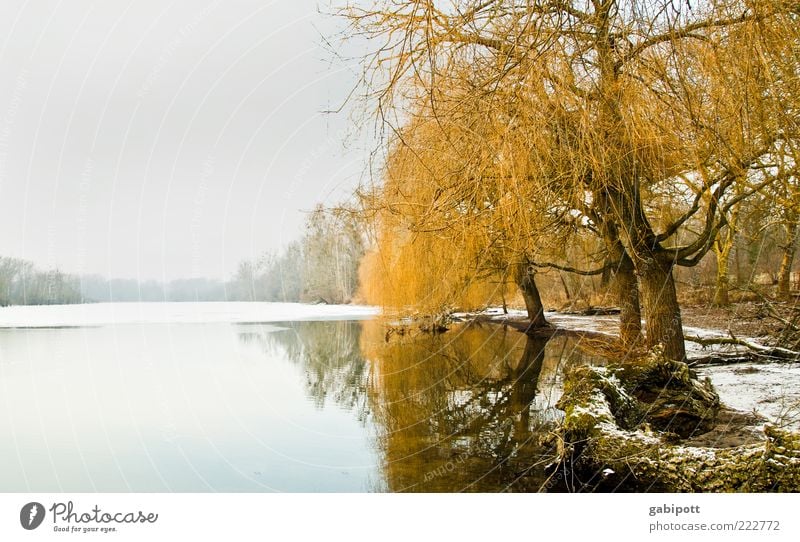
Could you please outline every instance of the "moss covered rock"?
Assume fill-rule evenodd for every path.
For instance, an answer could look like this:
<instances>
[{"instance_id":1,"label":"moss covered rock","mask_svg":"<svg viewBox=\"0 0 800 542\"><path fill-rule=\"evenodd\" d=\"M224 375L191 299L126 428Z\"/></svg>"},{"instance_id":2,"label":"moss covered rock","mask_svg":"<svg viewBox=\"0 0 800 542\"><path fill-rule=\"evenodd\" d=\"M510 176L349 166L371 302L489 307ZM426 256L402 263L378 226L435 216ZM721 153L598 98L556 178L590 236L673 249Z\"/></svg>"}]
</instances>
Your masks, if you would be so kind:
<instances>
[{"instance_id":1,"label":"moss covered rock","mask_svg":"<svg viewBox=\"0 0 800 542\"><path fill-rule=\"evenodd\" d=\"M566 413L561 429L559 451L562 467L568 469L585 487L597 489L627 488L641 490L681 491L800 491L800 439L798 435L769 426L765 427L763 443L724 449L705 448L681 445L680 438L709 429L720 407L719 399L709 381L700 381L685 363L666 360L656 351L636 365L575 368L565 378L565 391L558 405Z\"/></svg>"}]
</instances>

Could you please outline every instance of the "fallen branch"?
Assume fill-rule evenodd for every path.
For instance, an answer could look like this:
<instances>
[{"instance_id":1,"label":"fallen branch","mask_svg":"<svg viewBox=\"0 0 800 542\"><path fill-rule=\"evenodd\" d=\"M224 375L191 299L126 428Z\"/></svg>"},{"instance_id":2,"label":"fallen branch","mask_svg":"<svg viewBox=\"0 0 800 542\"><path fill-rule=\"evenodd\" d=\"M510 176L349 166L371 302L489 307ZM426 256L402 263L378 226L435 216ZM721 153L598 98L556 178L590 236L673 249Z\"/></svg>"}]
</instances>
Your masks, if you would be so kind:
<instances>
[{"instance_id":1,"label":"fallen branch","mask_svg":"<svg viewBox=\"0 0 800 542\"><path fill-rule=\"evenodd\" d=\"M757 363L774 362L775 359L752 352L745 352L737 354L726 354L718 353L712 354L698 358L694 358L687 360L687 364L692 368L706 366L733 365L743 363Z\"/></svg>"},{"instance_id":2,"label":"fallen branch","mask_svg":"<svg viewBox=\"0 0 800 542\"><path fill-rule=\"evenodd\" d=\"M780 347L762 345L749 340L737 338L731 332L730 337L704 337L685 335L684 339L704 346L721 345L732 345L745 347L763 356L780 359L794 361L800 359L800 352L795 351Z\"/></svg>"},{"instance_id":3,"label":"fallen branch","mask_svg":"<svg viewBox=\"0 0 800 542\"><path fill-rule=\"evenodd\" d=\"M560 311L560 314L570 315L593 316L616 315L621 313L621 309L618 307L604 307L600 306L596 307L590 306L586 309L573 311Z\"/></svg>"}]
</instances>

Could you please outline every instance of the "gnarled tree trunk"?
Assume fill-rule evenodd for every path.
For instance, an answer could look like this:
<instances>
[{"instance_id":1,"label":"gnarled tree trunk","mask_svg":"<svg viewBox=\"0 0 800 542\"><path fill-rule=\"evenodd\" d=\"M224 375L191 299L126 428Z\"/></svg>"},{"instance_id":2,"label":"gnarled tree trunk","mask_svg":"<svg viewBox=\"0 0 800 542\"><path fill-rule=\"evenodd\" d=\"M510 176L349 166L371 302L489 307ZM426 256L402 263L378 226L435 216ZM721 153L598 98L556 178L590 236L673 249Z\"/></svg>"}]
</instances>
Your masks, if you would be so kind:
<instances>
[{"instance_id":1,"label":"gnarled tree trunk","mask_svg":"<svg viewBox=\"0 0 800 542\"><path fill-rule=\"evenodd\" d=\"M623 344L629 347L634 347L642 341L641 310L639 295L639 287L634 264L625 249L619 237L619 233L615 223L608 221L603 221L599 224L608 252L608 260L616 263L616 267L612 270L620 311L620 338ZM604 278L606 270L604 268Z\"/></svg>"},{"instance_id":2,"label":"gnarled tree trunk","mask_svg":"<svg viewBox=\"0 0 800 542\"><path fill-rule=\"evenodd\" d=\"M544 315L544 309L539 292L538 288L535 282L535 272L533 267L524 263L521 263L516 265L515 274L515 281L520 289L525 303L528 316L530 320L530 328L543 327L548 325Z\"/></svg>"},{"instance_id":3,"label":"gnarled tree trunk","mask_svg":"<svg viewBox=\"0 0 800 542\"><path fill-rule=\"evenodd\" d=\"M624 250L621 252L619 264L615 272L615 279L620 308L620 338L624 345L631 347L640 343L642 339L641 328L641 311L639 297L639 287L633 262Z\"/></svg>"},{"instance_id":4,"label":"gnarled tree trunk","mask_svg":"<svg viewBox=\"0 0 800 542\"><path fill-rule=\"evenodd\" d=\"M645 325L647 345L651 347L661 344L665 357L671 360L682 361L686 357L680 309L678 302L672 270L673 266L672 262L663 261L657 257L652 256L639 260L637 267L641 298L645 315Z\"/></svg>"}]
</instances>

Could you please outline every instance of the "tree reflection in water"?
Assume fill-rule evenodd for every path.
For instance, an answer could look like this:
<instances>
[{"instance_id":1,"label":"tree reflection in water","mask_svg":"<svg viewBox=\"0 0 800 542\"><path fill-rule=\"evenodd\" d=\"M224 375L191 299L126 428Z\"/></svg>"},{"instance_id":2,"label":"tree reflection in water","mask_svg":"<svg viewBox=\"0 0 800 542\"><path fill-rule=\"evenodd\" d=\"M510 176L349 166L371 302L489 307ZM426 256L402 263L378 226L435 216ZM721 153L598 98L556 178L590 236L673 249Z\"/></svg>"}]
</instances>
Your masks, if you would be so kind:
<instances>
[{"instance_id":1,"label":"tree reflection in water","mask_svg":"<svg viewBox=\"0 0 800 542\"><path fill-rule=\"evenodd\" d=\"M588 357L576 349L573 339L557 336L551 339L530 337L506 328L472 324L438 336L423 335L386 341L376 337L362 340L366 357L373 361L373 384L369 389L383 453L388 488L394 491L533 491L559 488L557 481L545 479L543 468L553 457L543 439L561 414L553 407L561 394L561 375L566 365L586 362ZM365 336L369 336L375 322L365 324Z\"/></svg>"},{"instance_id":2,"label":"tree reflection in water","mask_svg":"<svg viewBox=\"0 0 800 542\"><path fill-rule=\"evenodd\" d=\"M239 333L240 339L246 342L258 342L268 354L278 349L290 360L299 366L305 373L309 398L320 408L325 407L328 400L333 400L335 404L355 411L360 419L364 419L368 412L367 397L368 371L366 362L359 350L360 321L336 321L308 322L298 321L260 326L249 325Z\"/></svg>"},{"instance_id":3,"label":"tree reflection in water","mask_svg":"<svg viewBox=\"0 0 800 542\"><path fill-rule=\"evenodd\" d=\"M561 489L560 480L546 478L543 466L554 457L545 437L562 414L554 406L561 394L561 375L567 366L596 360L577 349L573 338L558 335L550 339L530 337L513 330L493 325L463 325L441 335L422 334L386 337L382 321L361 322L297 322L279 325L287 329L266 333L251 330L240 335L244 341L259 340L266 349L279 348L305 370L309 395L321 409L331 397L338 405L352 409L374 433L382 458L383 488L393 491L532 491Z\"/></svg>"}]
</instances>

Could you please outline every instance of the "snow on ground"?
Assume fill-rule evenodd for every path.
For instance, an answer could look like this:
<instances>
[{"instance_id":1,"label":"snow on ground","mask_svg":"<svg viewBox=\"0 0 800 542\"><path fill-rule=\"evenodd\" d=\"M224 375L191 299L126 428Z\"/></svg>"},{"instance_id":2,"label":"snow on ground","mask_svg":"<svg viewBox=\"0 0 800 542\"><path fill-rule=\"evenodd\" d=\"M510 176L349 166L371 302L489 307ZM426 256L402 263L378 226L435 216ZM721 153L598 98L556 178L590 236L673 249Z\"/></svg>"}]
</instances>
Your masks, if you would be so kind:
<instances>
[{"instance_id":1,"label":"snow on ground","mask_svg":"<svg viewBox=\"0 0 800 542\"><path fill-rule=\"evenodd\" d=\"M559 313L554 311L545 311L545 317L553 326L580 331L588 331L606 333L610 335L614 335L618 334L619 329L617 316L589 316ZM504 320L523 319L527 317L527 312L523 310L509 309L507 314L503 313L502 309L498 308L489 308L479 314L492 317L493 320L501 321ZM456 318L465 319L475 315L475 313L454 313L452 316Z\"/></svg>"},{"instance_id":2,"label":"snow on ground","mask_svg":"<svg viewBox=\"0 0 800 542\"><path fill-rule=\"evenodd\" d=\"M30 306L13 306L0 308L0 328L31 328L95 326L146 323L213 323L217 322L240 323L252 323L306 320L350 320L370 318L378 313L379 309L375 307L352 305L315 305L291 303L233 302L193 302L181 303L166 302L162 303L105 303L70 305Z\"/></svg>"},{"instance_id":3,"label":"snow on ground","mask_svg":"<svg viewBox=\"0 0 800 542\"><path fill-rule=\"evenodd\" d=\"M565 328L581 331L586 331L604 333L611 335L617 335L619 332L619 321L617 316L611 315L588 316L554 313L549 312L544 315L553 326Z\"/></svg>"},{"instance_id":4,"label":"snow on ground","mask_svg":"<svg viewBox=\"0 0 800 542\"><path fill-rule=\"evenodd\" d=\"M748 363L705 367L697 371L701 377L708 376L712 381L723 403L731 408L746 412L756 412L771 422L798 430L800 430L800 364Z\"/></svg>"}]
</instances>

